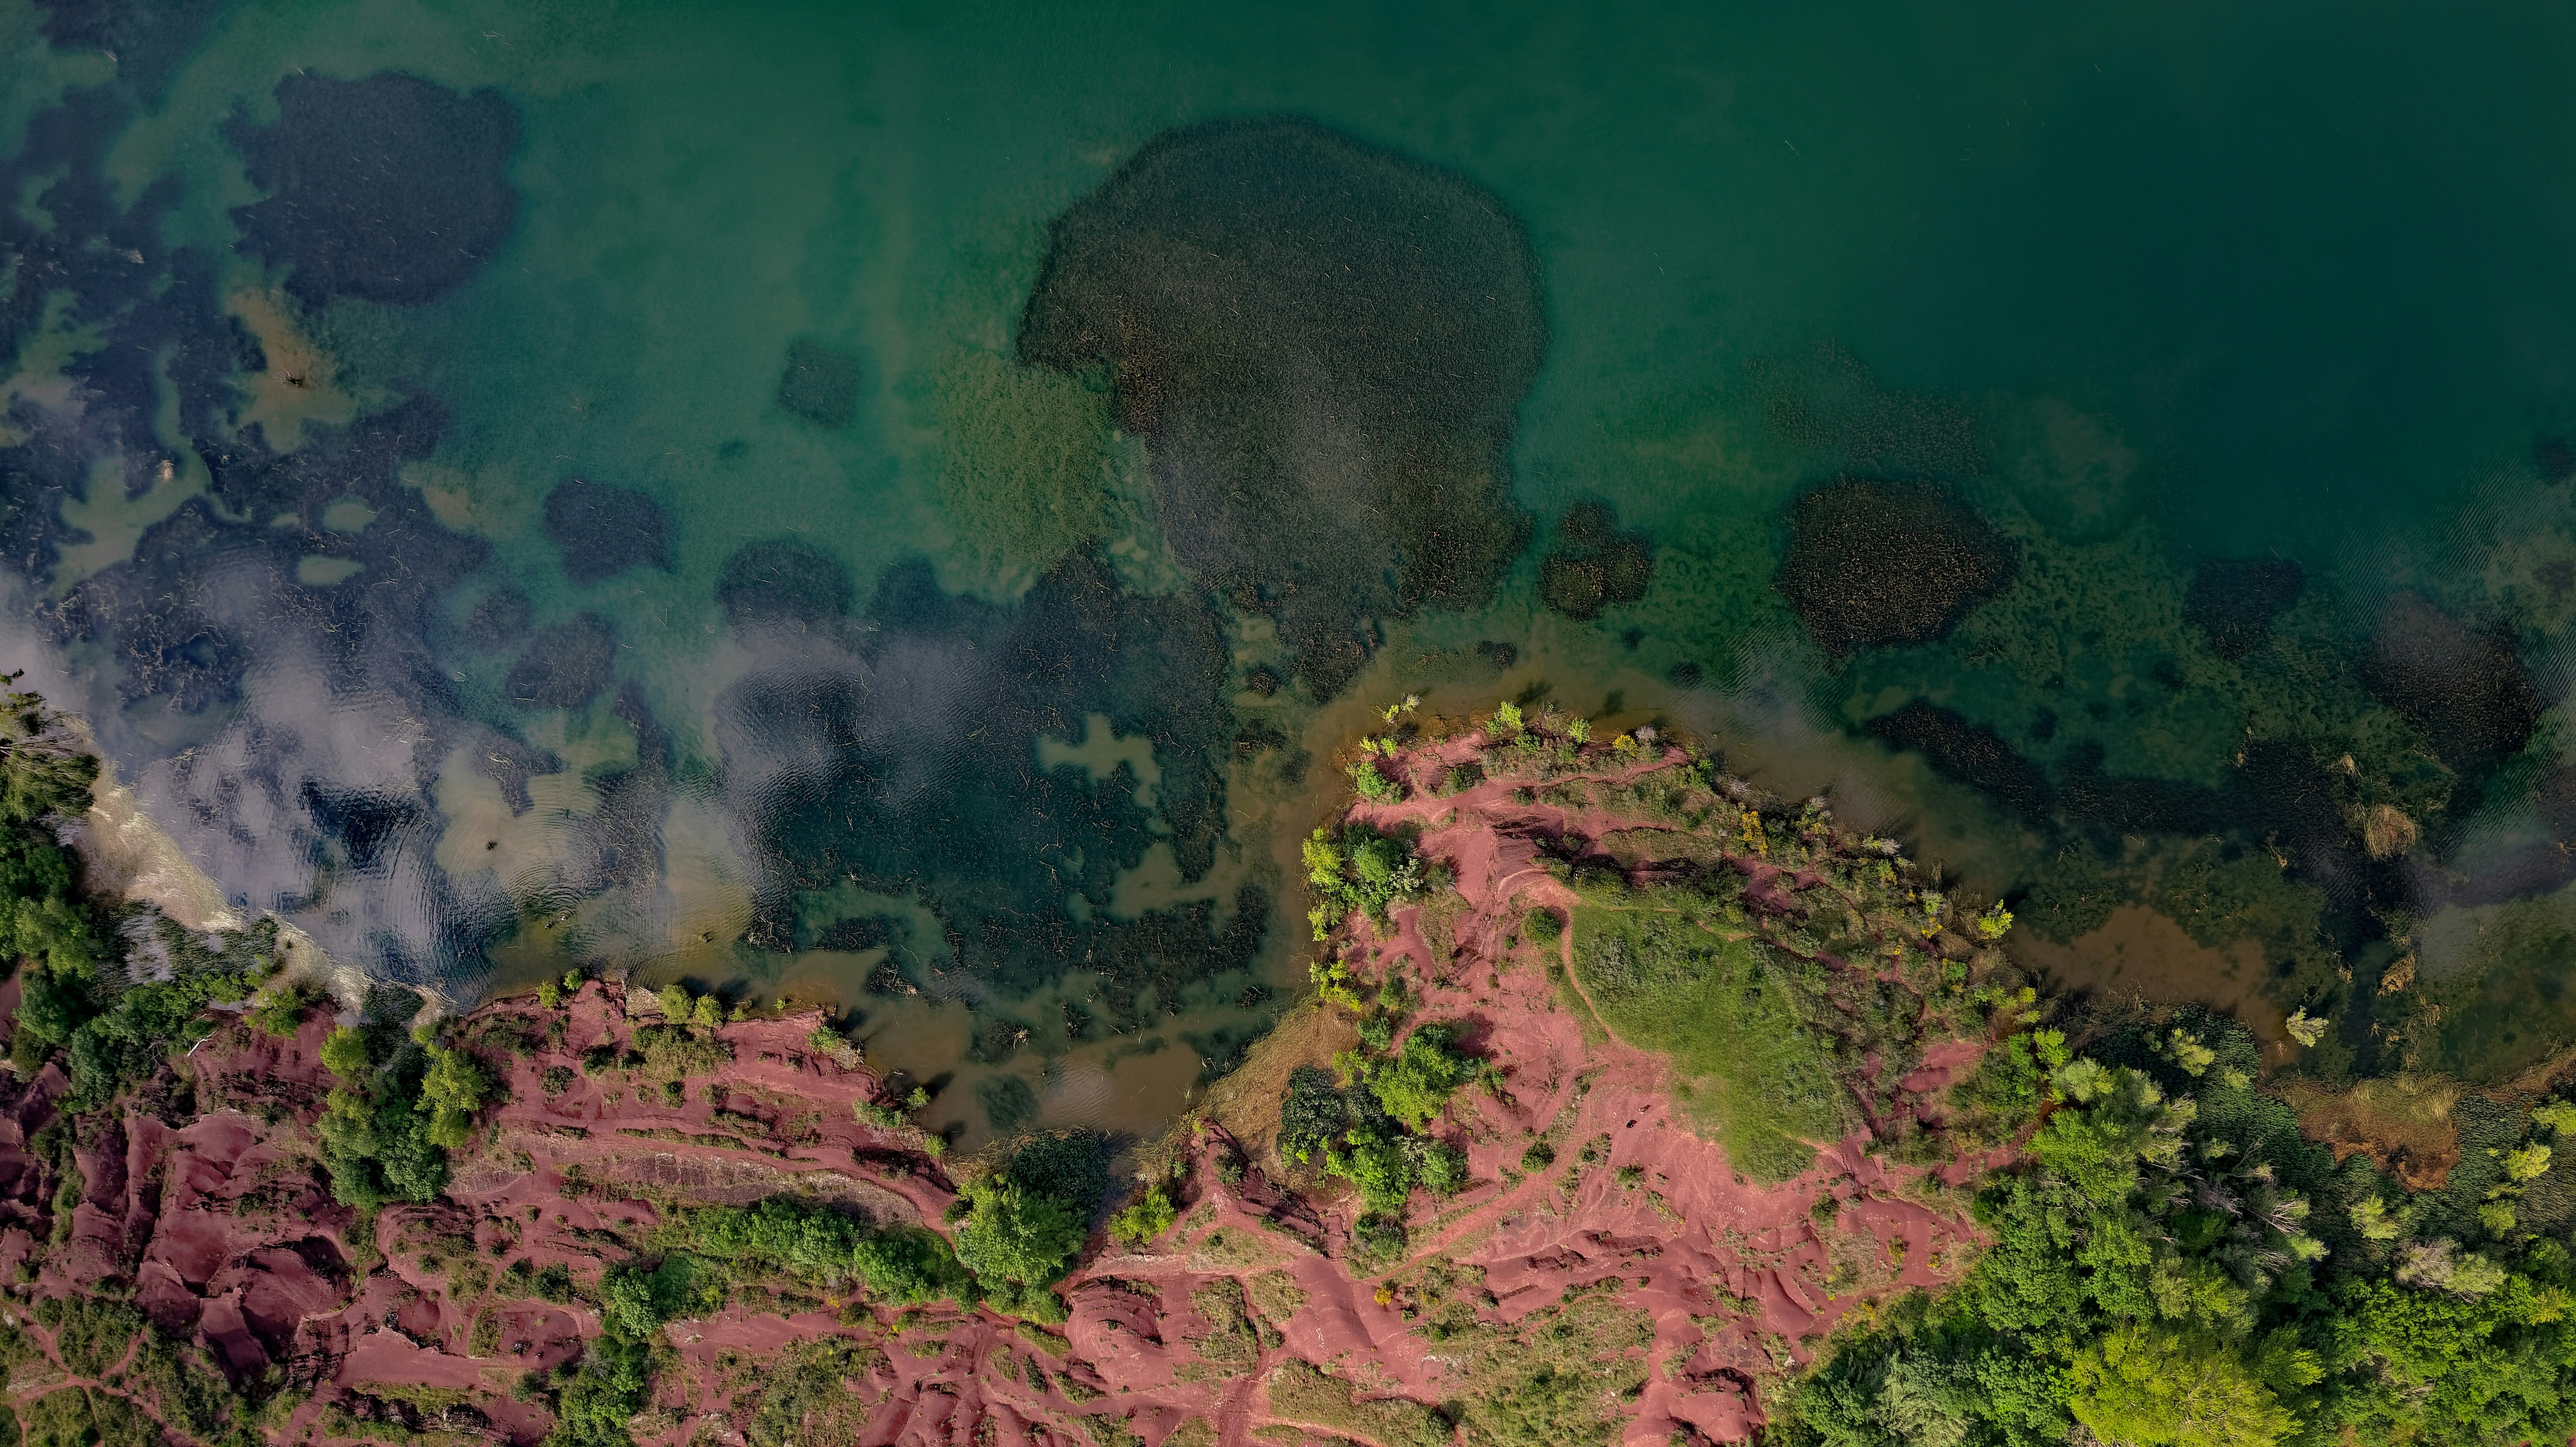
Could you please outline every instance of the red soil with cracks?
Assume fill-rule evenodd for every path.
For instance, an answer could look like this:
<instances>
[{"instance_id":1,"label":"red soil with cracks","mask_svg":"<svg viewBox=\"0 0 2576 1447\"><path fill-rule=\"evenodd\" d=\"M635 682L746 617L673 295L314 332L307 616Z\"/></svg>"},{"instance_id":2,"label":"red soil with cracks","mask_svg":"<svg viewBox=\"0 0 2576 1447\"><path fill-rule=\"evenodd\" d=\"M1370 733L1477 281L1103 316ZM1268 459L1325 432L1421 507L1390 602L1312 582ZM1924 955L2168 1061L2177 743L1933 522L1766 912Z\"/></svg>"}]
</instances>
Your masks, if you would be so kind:
<instances>
[{"instance_id":1,"label":"red soil with cracks","mask_svg":"<svg viewBox=\"0 0 2576 1447\"><path fill-rule=\"evenodd\" d=\"M1072 1315L1057 1334L944 1304L901 1313L837 1299L739 1298L715 1317L668 1324L653 1408L632 1425L643 1443L740 1443L789 1356L827 1338L845 1348L831 1425L814 1420L796 1441L1183 1447L1344 1438L1379 1447L1416 1447L1380 1402L1459 1399L1457 1356L1430 1333L1426 1264L1482 1281L1465 1299L1478 1327L1506 1333L1590 1288L1647 1326L1626 1352L1643 1374L1612 1433L1628 1443L1747 1439L1763 1421L1761 1393L1860 1303L1955 1276L1973 1231L1860 1136L1821 1145L1814 1169L1778 1187L1751 1186L1677 1112L1665 1061L1590 1030L1532 950L1509 945L1527 909L1574 902L1538 859L1541 837L1583 848L1653 822L1520 801L1511 779L1492 779L1458 794L1354 810L1380 827L1419 826L1421 850L1451 870L1462 903L1445 957L1425 937L1421 907L1399 910L1387 941L1345 936L1343 946L1409 966L1424 1015L1470 1022L1472 1048L1501 1067L1499 1089L1461 1091L1438 1129L1465 1146L1472 1185L1448 1201L1416 1195L1408 1263L1363 1278L1349 1262L1358 1203L1264 1160L1226 1181L1235 1137L1214 1120L1180 1130L1173 1143L1192 1162L1181 1224L1143 1251L1100 1249L1061 1286ZM743 1202L784 1191L847 1204L879 1220L939 1223L954 1194L916 1135L858 1124L851 1109L880 1083L851 1053L811 1042L818 1015L757 1018L721 1028L732 1062L691 1080L678 1105L640 1081L582 1072L585 1050L628 1047L649 997L593 981L558 1011L511 999L478 1010L455 1031L506 1077L508 1101L488 1113L438 1203L386 1208L365 1226L322 1185L311 1128L329 1083L318 1053L332 1022L317 1013L288 1041L229 1023L189 1058L196 1114L175 1124L139 1106L76 1150L84 1193L27 1295L73 1298L106 1278L131 1282L134 1306L245 1381L274 1368L313 1397L271 1428L272 1440L335 1440L332 1410L391 1413L438 1440L536 1442L550 1426L545 1409L512 1391L522 1374L574 1361L601 1329L594 1296L557 1303L502 1294L502 1266L563 1267L586 1295L660 1217L657 1202ZM24 1261L48 1218L49 1167L26 1150L64 1084L52 1068L0 1086L0 1264ZM1935 1044L1900 1089L1926 1106L1979 1055L1977 1041ZM1596 750L1595 781L1622 784L1683 762L1678 752L1616 761ZM1478 752L1475 737L1421 748L1396 766L1430 778ZM1287 1388L1298 1361L1322 1369L1356 1404ZM1523 1153L1540 1138L1558 1148L1553 1166L1524 1172ZM1752 889L1785 900L1783 886L1754 863Z\"/></svg>"}]
</instances>

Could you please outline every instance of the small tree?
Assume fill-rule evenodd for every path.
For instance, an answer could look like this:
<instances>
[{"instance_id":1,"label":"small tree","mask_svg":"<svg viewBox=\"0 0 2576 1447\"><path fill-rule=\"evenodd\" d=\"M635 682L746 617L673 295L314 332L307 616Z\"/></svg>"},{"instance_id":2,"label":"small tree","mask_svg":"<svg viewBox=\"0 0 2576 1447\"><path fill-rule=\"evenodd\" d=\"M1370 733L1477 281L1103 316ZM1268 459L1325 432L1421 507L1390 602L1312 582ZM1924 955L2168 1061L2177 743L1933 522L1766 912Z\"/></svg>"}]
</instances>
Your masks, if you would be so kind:
<instances>
[{"instance_id":1,"label":"small tree","mask_svg":"<svg viewBox=\"0 0 2576 1447\"><path fill-rule=\"evenodd\" d=\"M2130 1325L2103 1338L2076 1358L2068 1375L2075 1390L2068 1406L2076 1418L2104 1440L2146 1447L2272 1447L2298 1426L2296 1420L2230 1347L2213 1337L2181 1334ZM2297 1374L2315 1381L2313 1363Z\"/></svg>"},{"instance_id":2,"label":"small tree","mask_svg":"<svg viewBox=\"0 0 2576 1447\"><path fill-rule=\"evenodd\" d=\"M1148 1183L1134 1201L1113 1216L1109 1229L1113 1238L1132 1248L1140 1248L1170 1229L1177 1217L1177 1206L1162 1183Z\"/></svg>"},{"instance_id":3,"label":"small tree","mask_svg":"<svg viewBox=\"0 0 2576 1447\"><path fill-rule=\"evenodd\" d=\"M480 1109L493 1084L488 1074L469 1051L429 1046L430 1066L422 1081L421 1104L429 1111L429 1139L442 1148L452 1149L462 1146L470 1135L473 1115Z\"/></svg>"},{"instance_id":4,"label":"small tree","mask_svg":"<svg viewBox=\"0 0 2576 1447\"><path fill-rule=\"evenodd\" d=\"M372 1070L371 1056L363 1035L354 1027L343 1026L334 1030L324 1043L320 1055L322 1063L343 1081L354 1084L366 1077Z\"/></svg>"},{"instance_id":5,"label":"small tree","mask_svg":"<svg viewBox=\"0 0 2576 1447\"><path fill-rule=\"evenodd\" d=\"M954 1240L957 1258L980 1279L1026 1286L1041 1285L1059 1278L1084 1243L1085 1224L1069 1203L1053 1195L1027 1188L1002 1170L967 1182L962 1200L969 1211Z\"/></svg>"}]
</instances>

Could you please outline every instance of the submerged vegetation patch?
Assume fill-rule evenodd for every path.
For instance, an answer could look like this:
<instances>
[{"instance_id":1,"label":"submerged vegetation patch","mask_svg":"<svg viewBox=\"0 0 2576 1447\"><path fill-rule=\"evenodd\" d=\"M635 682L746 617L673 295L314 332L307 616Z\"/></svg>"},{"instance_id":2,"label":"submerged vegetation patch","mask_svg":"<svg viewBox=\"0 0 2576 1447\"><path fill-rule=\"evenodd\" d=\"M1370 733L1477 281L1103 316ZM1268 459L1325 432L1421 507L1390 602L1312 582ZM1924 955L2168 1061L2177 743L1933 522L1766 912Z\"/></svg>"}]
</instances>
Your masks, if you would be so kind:
<instances>
[{"instance_id":1,"label":"submerged vegetation patch","mask_svg":"<svg viewBox=\"0 0 2576 1447\"><path fill-rule=\"evenodd\" d=\"M1518 404L1536 375L1548 341L1535 258L1521 223L1476 183L1302 119L1281 116L1199 123L1158 136L1052 224L1049 249L1017 334L1020 360L1071 374L1107 369L1120 427L1146 438L1164 529L1183 564L1254 612L1274 617L1297 674L1319 700L1337 694L1370 653L1361 620L1431 606L1482 605L1527 537L1528 520L1510 495L1511 445ZM1352 440L1348 447L1304 443L1325 427Z\"/></svg>"},{"instance_id":2,"label":"submerged vegetation patch","mask_svg":"<svg viewBox=\"0 0 2576 1447\"><path fill-rule=\"evenodd\" d=\"M1931 482L1844 477L1805 495L1790 509L1791 542L1775 583L1822 650L1839 660L1857 649L1929 642L1944 635L1975 606L2004 589L2019 566L2015 547L1953 493Z\"/></svg>"},{"instance_id":3,"label":"submerged vegetation patch","mask_svg":"<svg viewBox=\"0 0 2576 1447\"><path fill-rule=\"evenodd\" d=\"M415 75L385 70L355 81L305 73L300 67L275 86L277 121L260 126L238 113L223 129L264 198L235 211L244 249L291 268L285 287L316 308L340 297L394 305L425 303L458 286L508 241L518 218L520 199L507 174L521 137L517 110L495 89L462 94Z\"/></svg>"}]
</instances>

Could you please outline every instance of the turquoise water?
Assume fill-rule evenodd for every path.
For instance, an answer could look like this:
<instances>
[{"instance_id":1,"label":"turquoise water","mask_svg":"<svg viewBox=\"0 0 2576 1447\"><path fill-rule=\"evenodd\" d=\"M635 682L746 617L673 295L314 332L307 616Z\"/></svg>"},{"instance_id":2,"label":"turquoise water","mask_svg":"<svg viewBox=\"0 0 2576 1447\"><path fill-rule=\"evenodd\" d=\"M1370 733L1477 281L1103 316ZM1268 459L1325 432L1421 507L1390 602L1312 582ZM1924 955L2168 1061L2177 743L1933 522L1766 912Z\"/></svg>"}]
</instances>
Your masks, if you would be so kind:
<instances>
[{"instance_id":1,"label":"turquoise water","mask_svg":"<svg viewBox=\"0 0 2576 1447\"><path fill-rule=\"evenodd\" d=\"M2474 19L2344 7L1895 8L1350 7L94 5L0 6L8 531L11 663L84 709L140 800L240 907L280 911L343 962L471 994L577 961L839 1001L962 1122L1162 1119L1301 981L1292 846L1374 709L1410 690L1462 715L1507 692L1690 731L1786 794L1824 788L2021 909L2033 959L2079 983L2224 998L2273 1033L2292 1006L2333 1021L2314 1068L2512 1074L2571 1039L2560 717L2576 603L2576 311L2561 261L2576 235L2575 121L2559 98L2576 20L2501 7ZM1838 476L1928 481L2013 561L1929 629L1834 634L1775 589L1799 496ZM1838 599L1949 554L1920 517L1894 546L1817 563Z\"/></svg>"}]
</instances>

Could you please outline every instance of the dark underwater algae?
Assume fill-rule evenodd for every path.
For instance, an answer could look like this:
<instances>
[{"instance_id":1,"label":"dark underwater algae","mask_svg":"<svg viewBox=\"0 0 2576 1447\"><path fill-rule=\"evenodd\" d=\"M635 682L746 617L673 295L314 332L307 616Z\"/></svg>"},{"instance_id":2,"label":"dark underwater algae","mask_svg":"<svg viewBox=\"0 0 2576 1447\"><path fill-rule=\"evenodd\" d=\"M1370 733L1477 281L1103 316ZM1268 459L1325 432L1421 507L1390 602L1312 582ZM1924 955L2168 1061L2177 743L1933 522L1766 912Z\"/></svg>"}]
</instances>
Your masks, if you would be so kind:
<instances>
[{"instance_id":1,"label":"dark underwater algae","mask_svg":"<svg viewBox=\"0 0 2576 1447\"><path fill-rule=\"evenodd\" d=\"M670 572L674 559L674 527L668 511L653 497L636 489L573 477L561 481L547 496L543 518L544 532L557 549L566 575L580 585L596 584L632 567L653 567Z\"/></svg>"},{"instance_id":2,"label":"dark underwater algae","mask_svg":"<svg viewBox=\"0 0 2576 1447\"><path fill-rule=\"evenodd\" d=\"M1859 648L1930 642L1943 636L1978 603L2004 590L2018 566L2014 546L1947 490L1927 481L1839 477L1798 499L1789 512L1792 541L1775 583L1824 652L1839 660Z\"/></svg>"},{"instance_id":3,"label":"dark underwater algae","mask_svg":"<svg viewBox=\"0 0 2576 1447\"><path fill-rule=\"evenodd\" d=\"M278 121L261 127L238 115L224 129L265 198L235 211L244 249L293 268L285 286L298 298L317 307L338 296L399 305L426 302L456 287L504 245L517 222L521 199L505 173L521 136L516 109L495 89L463 95L417 76L387 70L353 82L297 72L277 84Z\"/></svg>"},{"instance_id":4,"label":"dark underwater algae","mask_svg":"<svg viewBox=\"0 0 2576 1447\"><path fill-rule=\"evenodd\" d=\"M1298 672L1319 699L1337 693L1368 657L1360 620L1383 613L1482 605L1527 537L1527 519L1511 495L1511 447L1517 411L1548 345L1535 257L1521 224L1482 186L1296 117L1202 123L1157 137L1058 219L1016 343L1021 360L1067 371L1107 369L1121 425L1144 436L1171 546L1198 575L1278 620Z\"/></svg>"}]
</instances>

